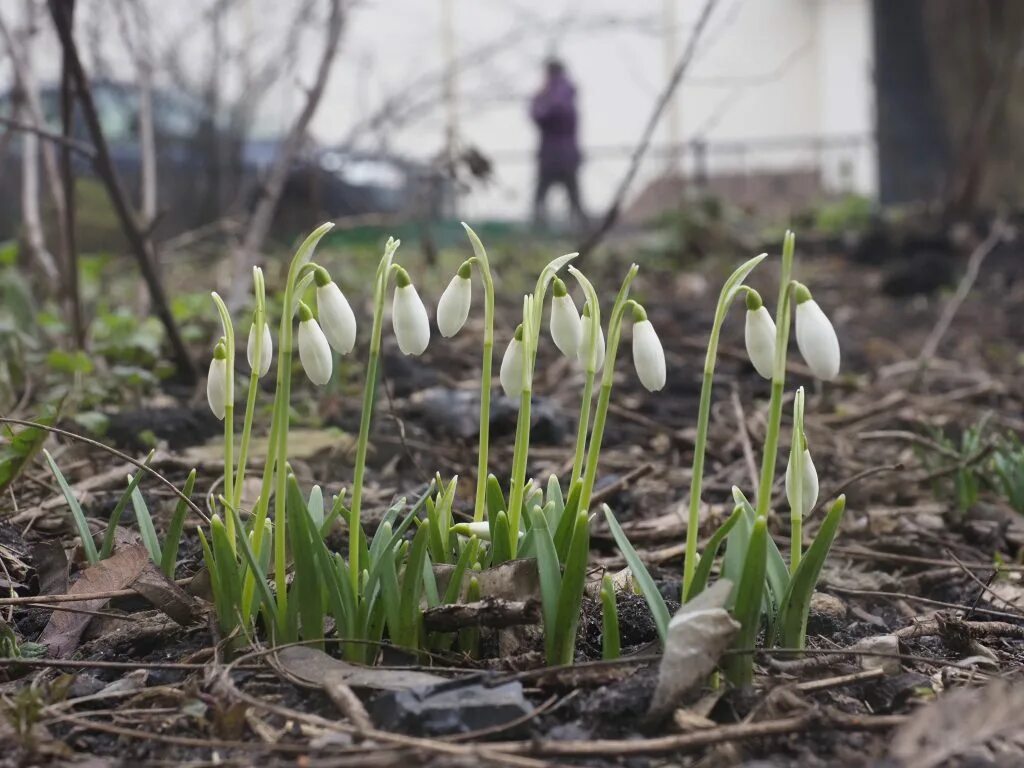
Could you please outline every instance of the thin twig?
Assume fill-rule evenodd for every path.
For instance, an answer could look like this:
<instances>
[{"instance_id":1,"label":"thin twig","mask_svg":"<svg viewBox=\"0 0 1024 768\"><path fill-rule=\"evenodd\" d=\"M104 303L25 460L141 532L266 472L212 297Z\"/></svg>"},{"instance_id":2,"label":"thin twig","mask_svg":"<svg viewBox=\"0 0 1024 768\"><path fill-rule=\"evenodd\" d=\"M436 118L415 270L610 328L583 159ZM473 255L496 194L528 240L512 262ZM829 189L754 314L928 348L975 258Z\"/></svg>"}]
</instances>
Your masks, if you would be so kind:
<instances>
[{"instance_id":1,"label":"thin twig","mask_svg":"<svg viewBox=\"0 0 1024 768\"><path fill-rule=\"evenodd\" d=\"M697 45L717 4L717 0L707 0L692 31L684 52L674 68L671 77L658 98L638 143L633 151L630 163L600 224L578 248L580 255L584 256L595 248L615 225L619 217L621 208L653 136L662 115L670 103L673 96L696 53Z\"/></svg>"}]
</instances>

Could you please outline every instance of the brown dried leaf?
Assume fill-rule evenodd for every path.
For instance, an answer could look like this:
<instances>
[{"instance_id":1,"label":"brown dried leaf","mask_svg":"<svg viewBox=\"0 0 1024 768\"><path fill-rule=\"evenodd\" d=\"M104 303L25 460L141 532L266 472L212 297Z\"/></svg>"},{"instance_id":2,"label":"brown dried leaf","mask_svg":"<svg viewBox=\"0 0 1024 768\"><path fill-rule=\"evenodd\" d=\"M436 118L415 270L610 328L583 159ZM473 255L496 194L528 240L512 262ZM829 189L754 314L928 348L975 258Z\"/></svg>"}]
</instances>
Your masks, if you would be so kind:
<instances>
[{"instance_id":1,"label":"brown dried leaf","mask_svg":"<svg viewBox=\"0 0 1024 768\"><path fill-rule=\"evenodd\" d=\"M308 685L326 687L335 683L342 683L350 687L396 691L431 685L446 681L446 678L412 670L371 668L354 665L335 658L317 649L303 646L295 646L282 649L276 656L282 671Z\"/></svg>"},{"instance_id":2,"label":"brown dried leaf","mask_svg":"<svg viewBox=\"0 0 1024 768\"><path fill-rule=\"evenodd\" d=\"M87 568L69 590L69 594L84 595L125 589L132 584L150 561L148 552L141 544L116 551L110 558ZM55 610L37 642L49 646L50 656L61 658L69 656L78 646L81 636L93 616L86 614ZM90 611L97 611L107 603L108 598L96 598L75 603L76 607Z\"/></svg>"},{"instance_id":3,"label":"brown dried leaf","mask_svg":"<svg viewBox=\"0 0 1024 768\"><path fill-rule=\"evenodd\" d=\"M939 765L962 764L1024 765L1024 684L996 680L982 688L955 690L919 711L916 716L896 732L889 754L905 768L932 768Z\"/></svg>"},{"instance_id":4,"label":"brown dried leaf","mask_svg":"<svg viewBox=\"0 0 1024 768\"><path fill-rule=\"evenodd\" d=\"M720 578L714 585L680 608L669 622L664 653L658 671L658 680L649 711L652 717L661 717L677 705L684 696L701 684L716 666L721 655L730 644L733 637L740 627L724 607L732 586L732 582Z\"/></svg>"},{"instance_id":5,"label":"brown dried leaf","mask_svg":"<svg viewBox=\"0 0 1024 768\"><path fill-rule=\"evenodd\" d=\"M171 580L150 560L131 586L135 590L174 621L183 626L189 625L200 612L197 602L179 586Z\"/></svg>"}]
</instances>

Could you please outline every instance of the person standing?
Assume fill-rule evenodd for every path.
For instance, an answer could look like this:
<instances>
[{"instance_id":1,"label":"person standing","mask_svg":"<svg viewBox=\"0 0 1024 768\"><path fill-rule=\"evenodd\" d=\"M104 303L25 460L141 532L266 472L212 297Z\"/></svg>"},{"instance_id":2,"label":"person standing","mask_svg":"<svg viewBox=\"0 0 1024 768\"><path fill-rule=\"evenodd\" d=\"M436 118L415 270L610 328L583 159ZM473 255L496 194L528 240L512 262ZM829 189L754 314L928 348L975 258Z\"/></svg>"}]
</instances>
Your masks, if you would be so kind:
<instances>
[{"instance_id":1,"label":"person standing","mask_svg":"<svg viewBox=\"0 0 1024 768\"><path fill-rule=\"evenodd\" d=\"M532 99L530 114L540 133L540 140L533 216L535 224L546 225L546 200L549 190L556 185L562 185L566 191L575 225L582 229L588 220L582 206L578 178L578 173L582 158L577 136L578 124L575 87L567 75L564 64L559 59L549 58L545 66L546 77L543 87Z\"/></svg>"}]
</instances>

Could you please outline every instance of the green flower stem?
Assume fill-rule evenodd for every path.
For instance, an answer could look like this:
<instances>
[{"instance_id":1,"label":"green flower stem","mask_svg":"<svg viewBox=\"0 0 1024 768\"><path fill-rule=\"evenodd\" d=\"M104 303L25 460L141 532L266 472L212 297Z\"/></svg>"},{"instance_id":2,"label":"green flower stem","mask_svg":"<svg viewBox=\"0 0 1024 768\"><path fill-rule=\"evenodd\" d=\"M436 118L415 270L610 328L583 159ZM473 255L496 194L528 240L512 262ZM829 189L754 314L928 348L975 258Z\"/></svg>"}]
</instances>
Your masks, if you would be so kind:
<instances>
[{"instance_id":1,"label":"green flower stem","mask_svg":"<svg viewBox=\"0 0 1024 768\"><path fill-rule=\"evenodd\" d=\"M234 468L233 453L234 437L233 433L234 391L235 336L230 314L219 294L215 290L211 295L221 320L227 357L225 386L226 392L224 426L224 496L229 499L234 499ZM233 551L237 542L233 516L226 515L225 527L229 543Z\"/></svg>"},{"instance_id":2,"label":"green flower stem","mask_svg":"<svg viewBox=\"0 0 1024 768\"><path fill-rule=\"evenodd\" d=\"M791 573L795 573L800 563L802 555L803 477L803 456L805 441L803 426L804 410L804 390L801 386L797 391L794 402L793 429L791 441L791 457L794 481L792 485L793 500L790 512L791 534Z\"/></svg>"},{"instance_id":3,"label":"green flower stem","mask_svg":"<svg viewBox=\"0 0 1024 768\"><path fill-rule=\"evenodd\" d=\"M237 473L234 485L234 497L229 497L235 510L240 509L242 490L246 472L256 398L259 387L259 377L258 370L250 372L244 419L239 451ZM263 328L266 322L265 286L262 270L258 267L253 267L255 309L253 317L253 325L255 329L254 358L258 364L266 350L262 350Z\"/></svg>"},{"instance_id":4,"label":"green flower stem","mask_svg":"<svg viewBox=\"0 0 1024 768\"><path fill-rule=\"evenodd\" d=\"M571 253L554 259L545 266L538 277L534 293L524 297L523 314L523 341L524 345L523 388L521 393L509 494L508 513L511 533L510 548L513 559L518 549L518 534L525 488L525 479L531 426L530 415L533 376L540 334L544 299L548 285L560 269L579 254Z\"/></svg>"},{"instance_id":5,"label":"green flower stem","mask_svg":"<svg viewBox=\"0 0 1024 768\"><path fill-rule=\"evenodd\" d=\"M582 397L572 474L569 487L570 491L582 474L585 465L587 438L591 410L593 406L593 390L596 379L596 368L599 334L596 330L590 334L585 371L585 381ZM586 297L584 312L590 312L590 329L599 329L601 320L600 306L596 290L590 281L577 269L571 266L568 270L582 287Z\"/></svg>"},{"instance_id":6,"label":"green flower stem","mask_svg":"<svg viewBox=\"0 0 1024 768\"><path fill-rule=\"evenodd\" d=\"M769 413L759 485L756 511L759 517L766 517L770 506L773 481L775 471L780 427L790 325L790 284L795 248L795 234L791 231L787 231L783 244L779 294L776 315L776 341Z\"/></svg>"},{"instance_id":7,"label":"green flower stem","mask_svg":"<svg viewBox=\"0 0 1024 768\"><path fill-rule=\"evenodd\" d=\"M483 521L486 510L486 485L488 473L489 432L490 420L490 402L492 382L495 300L493 280L486 251L478 236L468 225L462 222L474 250L474 261L479 269L484 288L484 330L480 401L479 438L476 494L474 510L474 521Z\"/></svg>"},{"instance_id":8,"label":"green flower stem","mask_svg":"<svg viewBox=\"0 0 1024 768\"><path fill-rule=\"evenodd\" d=\"M525 488L525 478L531 427L531 407L533 367L531 363L531 345L535 344L533 333L533 296L526 295L523 302L523 342L524 346L523 383L521 391L514 448L508 507L509 529L509 547L511 558L515 558L518 547L518 535Z\"/></svg>"},{"instance_id":9,"label":"green flower stem","mask_svg":"<svg viewBox=\"0 0 1024 768\"><path fill-rule=\"evenodd\" d=\"M401 242L390 237L376 273L374 299L374 314L364 388L359 434L357 443L349 524L349 561L350 577L354 594L360 594L360 565L361 505L370 428L379 372L379 364L385 299L394 255Z\"/></svg>"},{"instance_id":10,"label":"green flower stem","mask_svg":"<svg viewBox=\"0 0 1024 768\"><path fill-rule=\"evenodd\" d=\"M579 506L579 510L588 511L595 482L603 436L614 376L614 365L621 333L622 321L627 304L629 288L638 271L638 265L632 264L624 279L612 308L608 329L606 344L606 351L600 391L589 446ZM594 347L591 351L591 367L593 367ZM570 268L572 275L577 276L578 270ZM592 335L596 338L597 322L593 326L595 331ZM596 321L599 315L592 317Z\"/></svg>"},{"instance_id":11,"label":"green flower stem","mask_svg":"<svg viewBox=\"0 0 1024 768\"><path fill-rule=\"evenodd\" d=\"M578 429L577 434L573 467L569 488L573 488L580 477L583 469L586 450L586 442L593 397L593 389L597 374L591 370L586 370L585 379L581 403ZM593 340L596 346L596 333Z\"/></svg>"},{"instance_id":12,"label":"green flower stem","mask_svg":"<svg viewBox=\"0 0 1024 768\"><path fill-rule=\"evenodd\" d=\"M301 295L304 285L308 285L311 275L303 273L319 240L333 227L333 223L325 223L312 232L299 247L290 265L285 285L279 334L279 349L275 393L267 455L261 485L261 491L253 527L253 546L257 553L262 544L264 524L269 508L269 496L276 466L278 470L274 504L274 562L279 620L285 621L287 615L285 509L286 474L283 470L287 460L288 429L290 413L290 391L291 383L293 320L297 305L296 296ZM242 610L247 612L250 602L243 602Z\"/></svg>"},{"instance_id":13,"label":"green flower stem","mask_svg":"<svg viewBox=\"0 0 1024 768\"><path fill-rule=\"evenodd\" d=\"M743 281L752 270L766 257L765 253L749 260L735 270L723 286L718 301L706 352L698 414L697 434L695 443L687 524L682 596L685 603L697 566L697 543L699 524L699 512L714 374L721 328L731 303L744 288Z\"/></svg>"}]
</instances>

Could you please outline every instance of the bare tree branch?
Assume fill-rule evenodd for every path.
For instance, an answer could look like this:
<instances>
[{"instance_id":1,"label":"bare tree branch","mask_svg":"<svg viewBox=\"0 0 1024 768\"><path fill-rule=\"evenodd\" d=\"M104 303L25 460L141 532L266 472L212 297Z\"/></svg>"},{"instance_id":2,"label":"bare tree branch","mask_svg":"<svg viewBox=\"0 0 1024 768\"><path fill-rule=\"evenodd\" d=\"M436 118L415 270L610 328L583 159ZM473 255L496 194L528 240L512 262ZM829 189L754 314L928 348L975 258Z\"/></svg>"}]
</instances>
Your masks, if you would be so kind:
<instances>
[{"instance_id":1,"label":"bare tree branch","mask_svg":"<svg viewBox=\"0 0 1024 768\"><path fill-rule=\"evenodd\" d=\"M157 315L165 328L181 376L190 383L197 380L196 368L184 344L173 316L156 266L155 249L149 236L139 225L127 202L115 170L92 97L87 76L82 65L73 35L73 24L67 0L49 0L50 11L64 54L67 73L75 85L80 106L96 152L95 169L106 187L109 198L145 280Z\"/></svg>"},{"instance_id":2,"label":"bare tree branch","mask_svg":"<svg viewBox=\"0 0 1024 768\"><path fill-rule=\"evenodd\" d=\"M332 65L339 47L344 18L341 0L330 0L330 14L327 24L326 37L313 84L307 93L304 105L277 152L267 178L262 187L243 239L233 255L233 276L241 275L245 270L244 265L260 250L267 235L291 165L306 136L309 125L317 110L327 83ZM233 280L232 299L237 302L240 297L238 293L246 283L243 279Z\"/></svg>"},{"instance_id":3,"label":"bare tree branch","mask_svg":"<svg viewBox=\"0 0 1024 768\"><path fill-rule=\"evenodd\" d=\"M685 50L676 65L668 82L660 95L650 116L640 140L633 152L629 166L600 224L585 240L578 249L581 255L585 255L596 247L617 222L623 203L651 141L658 123L694 57L698 43L717 4L717 0L706 0L697 22L692 31Z\"/></svg>"}]
</instances>

